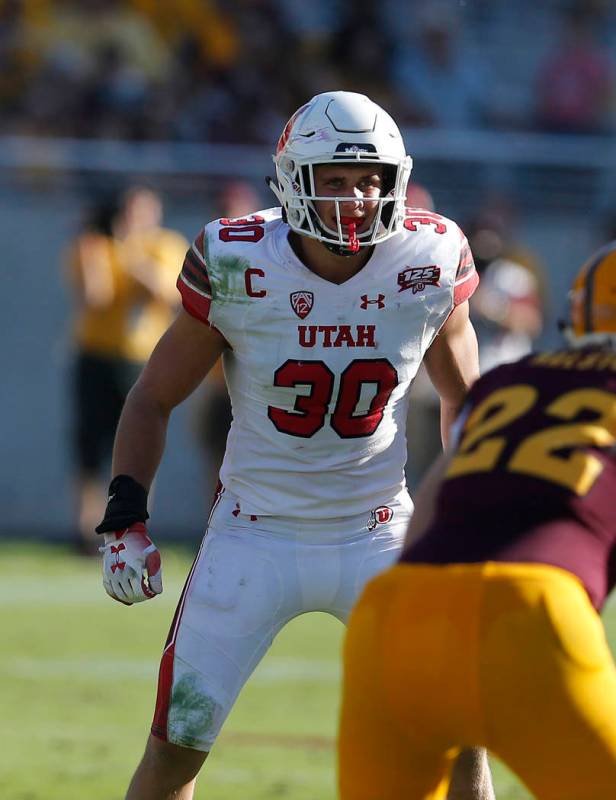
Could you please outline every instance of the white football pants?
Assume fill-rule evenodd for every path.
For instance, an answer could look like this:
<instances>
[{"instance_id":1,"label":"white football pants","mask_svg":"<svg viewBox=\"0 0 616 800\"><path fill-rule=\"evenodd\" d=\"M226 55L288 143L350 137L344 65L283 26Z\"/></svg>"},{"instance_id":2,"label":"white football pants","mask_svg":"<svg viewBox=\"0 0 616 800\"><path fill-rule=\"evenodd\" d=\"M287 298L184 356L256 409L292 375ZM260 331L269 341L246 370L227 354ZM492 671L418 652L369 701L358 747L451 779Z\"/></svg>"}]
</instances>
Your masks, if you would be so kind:
<instances>
[{"instance_id":1,"label":"white football pants","mask_svg":"<svg viewBox=\"0 0 616 800\"><path fill-rule=\"evenodd\" d=\"M253 517L239 513L238 499L223 490L215 503L201 548L191 571L178 606L161 663L156 710L152 734L176 744L209 752L238 694L282 627L293 618L308 611L324 611L345 622L366 581L393 564L400 549L412 510L412 500L405 491L385 505L359 515L321 520L302 520L280 517Z\"/></svg>"}]
</instances>

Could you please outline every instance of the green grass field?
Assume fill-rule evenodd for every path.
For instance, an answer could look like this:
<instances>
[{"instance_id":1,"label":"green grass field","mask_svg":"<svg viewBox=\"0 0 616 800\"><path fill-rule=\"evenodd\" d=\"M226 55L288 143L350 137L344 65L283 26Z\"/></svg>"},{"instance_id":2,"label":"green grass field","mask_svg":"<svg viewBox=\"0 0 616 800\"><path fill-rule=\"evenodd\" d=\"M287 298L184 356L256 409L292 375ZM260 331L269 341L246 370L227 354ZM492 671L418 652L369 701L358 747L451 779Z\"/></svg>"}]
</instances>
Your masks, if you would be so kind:
<instances>
[{"instance_id":1,"label":"green grass field","mask_svg":"<svg viewBox=\"0 0 616 800\"><path fill-rule=\"evenodd\" d=\"M62 546L19 545L0 544L0 613L3 641L0 668L0 799L13 800L120 800L143 748L151 716L159 655L192 552L163 547L165 593L154 601L130 609L110 601L101 589L98 560L84 561ZM325 614L308 614L292 623L284 630L242 694L202 773L196 797L206 800L334 800L334 741L339 689L339 657L343 627ZM493 764L498 800L525 800L529 796L503 767ZM616 605L604 615L612 642L616 641Z\"/></svg>"}]
</instances>

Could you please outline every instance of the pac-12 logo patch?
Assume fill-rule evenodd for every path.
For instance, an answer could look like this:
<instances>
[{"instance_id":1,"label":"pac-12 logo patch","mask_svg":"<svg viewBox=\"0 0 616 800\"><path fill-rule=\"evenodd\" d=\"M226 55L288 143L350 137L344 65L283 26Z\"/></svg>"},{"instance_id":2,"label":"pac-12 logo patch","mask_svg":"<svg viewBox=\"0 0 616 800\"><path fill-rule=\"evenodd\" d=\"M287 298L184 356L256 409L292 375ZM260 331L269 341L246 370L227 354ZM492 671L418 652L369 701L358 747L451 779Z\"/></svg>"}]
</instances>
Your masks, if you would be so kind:
<instances>
[{"instance_id":1,"label":"pac-12 logo patch","mask_svg":"<svg viewBox=\"0 0 616 800\"><path fill-rule=\"evenodd\" d=\"M298 317L303 320L310 312L313 306L314 296L312 292L306 291L297 291L290 294L290 300L292 308Z\"/></svg>"},{"instance_id":2,"label":"pac-12 logo patch","mask_svg":"<svg viewBox=\"0 0 616 800\"><path fill-rule=\"evenodd\" d=\"M371 531L375 529L377 525L389 523L395 514L389 506L381 506L371 511L367 527Z\"/></svg>"}]
</instances>

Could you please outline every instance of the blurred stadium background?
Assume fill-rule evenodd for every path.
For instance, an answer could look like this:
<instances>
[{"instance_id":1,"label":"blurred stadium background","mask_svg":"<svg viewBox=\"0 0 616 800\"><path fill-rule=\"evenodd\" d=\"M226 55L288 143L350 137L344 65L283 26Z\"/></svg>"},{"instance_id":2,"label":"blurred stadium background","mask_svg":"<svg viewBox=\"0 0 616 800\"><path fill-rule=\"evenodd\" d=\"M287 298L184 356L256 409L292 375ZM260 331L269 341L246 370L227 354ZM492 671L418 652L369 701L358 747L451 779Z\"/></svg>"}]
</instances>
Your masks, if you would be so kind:
<instances>
[{"instance_id":1,"label":"blurred stadium background","mask_svg":"<svg viewBox=\"0 0 616 800\"><path fill-rule=\"evenodd\" d=\"M2 271L0 361L4 377L1 409L0 538L66 540L74 533L70 440L71 300L63 274L65 252L92 200L113 188L144 182L156 189L165 201L165 224L192 238L204 222L219 214L221 192L238 180L261 196L262 208L273 204L262 178L272 171L270 152L288 116L314 93L339 88L366 92L399 121L415 164L412 179L431 192L436 210L470 228L486 217L542 270L545 321L536 345L558 343L557 319L564 314L567 286L582 261L598 245L616 235L615 81L616 5L608 0L515 0L268 0L174 0L0 0L0 235ZM33 607L23 613L29 635L18 625L9 638L14 655L7 661L4 687L17 686L15 698L32 697L32 684L46 678L41 691L47 699L12 745L18 749L35 743L28 732L79 700L98 707L102 670L70 699L49 688L59 673L91 669L93 659L76 643L71 668L59 660L38 673L32 663L50 658L67 631L51 627L71 609L70 591L42 618L35 607L55 592L54 575L66 585L73 581L68 552L58 546L57 556L0 546L3 603L20 596ZM96 583L95 566L89 563L73 598L81 610L91 590L108 613L92 611L105 641L133 641L130 688L139 703L138 722L130 729L130 764L117 746L112 764L122 766L112 790L93 791L101 768L83 766L96 761L95 742L76 750L80 773L64 779L51 764L48 789L35 789L31 758L12 761L25 777L5 783L2 796L14 800L44 797L84 797L116 797L140 748L151 695L138 684L141 647L129 630L136 621L114 616ZM200 536L209 500L201 492L207 470L195 442L194 414L189 402L175 414L156 492L152 533L162 541ZM232 760L215 797L247 796L263 761L256 754L248 767ZM277 777L261 797L326 797L322 785L289 789L281 775L287 756L270 757ZM262 730L269 703L258 704L259 681L237 715L237 731ZM310 739L302 768L307 775L321 759L320 723L311 714L305 732ZM75 738L75 724L48 732L58 751L38 742L49 760ZM146 626L148 687L164 631ZM283 640L281 657L293 675L295 641L310 643L311 622L302 634ZM325 668L317 648L308 675L338 676L331 651ZM127 717L109 715L99 732L103 741L114 739ZM242 791L231 791L234 770L247 773ZM55 631L47 649L35 644L45 631ZM514 800L526 796L514 787L501 796ZM183 570L172 566L172 590ZM286 728L275 720L271 741ZM322 703L331 710L336 685ZM334 715L329 713L326 736L332 736ZM32 578L20 595L20 576ZM15 710L11 725L19 726L21 711Z\"/></svg>"},{"instance_id":2,"label":"blurred stadium background","mask_svg":"<svg viewBox=\"0 0 616 800\"><path fill-rule=\"evenodd\" d=\"M262 178L273 170L269 155L289 113L316 92L337 87L367 92L398 118L415 165L412 177L431 191L437 210L456 219L464 228L485 211L497 211L515 242L533 252L545 269L547 314L539 344L557 341L555 322L564 309L566 287L582 259L601 242L613 236L616 213L616 166L613 53L616 42L616 5L607 1L453 0L389 0L346 3L341 0L251 0L157 3L152 0L0 0L0 233L4 287L0 301L3 334L0 343L4 378L0 483L3 534L65 538L72 523L69 430L70 299L62 273L63 254L93 196L111 186L145 181L162 193L166 224L191 237L214 214L222 188L231 181L247 181L267 206L273 203ZM199 500L204 467L194 445L190 408L176 414L158 485L154 530L166 536L198 535L208 503Z\"/></svg>"}]
</instances>

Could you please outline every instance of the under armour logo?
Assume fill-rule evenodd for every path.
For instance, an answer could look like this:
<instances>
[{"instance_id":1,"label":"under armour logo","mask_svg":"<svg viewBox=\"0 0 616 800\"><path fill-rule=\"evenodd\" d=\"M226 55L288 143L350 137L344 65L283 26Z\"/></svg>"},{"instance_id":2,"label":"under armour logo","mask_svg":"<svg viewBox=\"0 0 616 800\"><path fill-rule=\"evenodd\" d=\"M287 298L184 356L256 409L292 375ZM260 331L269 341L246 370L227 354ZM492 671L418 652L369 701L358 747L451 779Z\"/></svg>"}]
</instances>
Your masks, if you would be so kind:
<instances>
[{"instance_id":1,"label":"under armour logo","mask_svg":"<svg viewBox=\"0 0 616 800\"><path fill-rule=\"evenodd\" d=\"M112 573L115 573L117 569L124 570L126 563L120 560L120 552L126 549L124 542L117 545L111 545L111 553L116 556L116 561L111 565L111 569Z\"/></svg>"},{"instance_id":2,"label":"under armour logo","mask_svg":"<svg viewBox=\"0 0 616 800\"><path fill-rule=\"evenodd\" d=\"M370 304L377 304L378 309L381 309L385 307L385 295L380 293L376 299L369 299L367 295L361 295L361 308L366 310Z\"/></svg>"}]
</instances>

